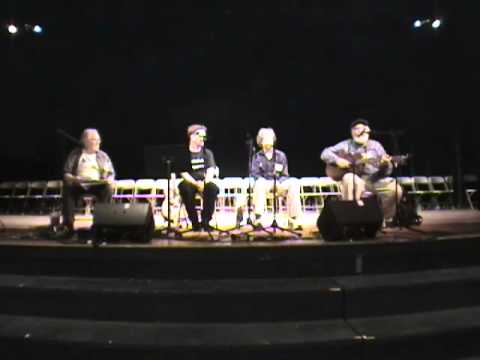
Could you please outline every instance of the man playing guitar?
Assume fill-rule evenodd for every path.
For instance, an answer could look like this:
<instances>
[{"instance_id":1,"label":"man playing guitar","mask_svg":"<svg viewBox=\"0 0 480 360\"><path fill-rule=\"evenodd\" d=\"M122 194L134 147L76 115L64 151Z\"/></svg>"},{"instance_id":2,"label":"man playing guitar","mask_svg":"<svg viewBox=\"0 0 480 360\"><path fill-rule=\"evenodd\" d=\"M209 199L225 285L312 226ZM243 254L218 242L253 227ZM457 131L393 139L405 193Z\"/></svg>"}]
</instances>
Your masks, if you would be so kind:
<instances>
[{"instance_id":1,"label":"man playing guitar","mask_svg":"<svg viewBox=\"0 0 480 360\"><path fill-rule=\"evenodd\" d=\"M344 200L355 200L359 206L363 206L362 195L367 191L377 194L381 200L384 216L387 222L395 215L395 207L396 201L395 194L399 200L403 194L400 186L395 190L396 182L390 176L397 159L388 155L382 145L377 141L370 139L370 129L368 121L364 119L357 119L351 125L351 139L345 140L333 146L325 148L321 154L321 159L327 164L326 169L327 175L337 181L341 181L342 195Z\"/></svg>"}]
</instances>

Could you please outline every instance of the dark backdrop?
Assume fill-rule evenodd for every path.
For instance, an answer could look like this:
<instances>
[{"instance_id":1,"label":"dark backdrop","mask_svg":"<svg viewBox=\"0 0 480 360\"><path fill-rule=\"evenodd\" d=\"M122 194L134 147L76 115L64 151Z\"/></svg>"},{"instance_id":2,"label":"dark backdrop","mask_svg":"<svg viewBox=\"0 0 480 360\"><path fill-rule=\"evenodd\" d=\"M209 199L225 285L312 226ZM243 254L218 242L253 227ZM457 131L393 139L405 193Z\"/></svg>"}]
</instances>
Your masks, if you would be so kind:
<instances>
[{"instance_id":1,"label":"dark backdrop","mask_svg":"<svg viewBox=\"0 0 480 360\"><path fill-rule=\"evenodd\" d=\"M1 23L41 23L45 34L21 33L11 37L3 27L0 37L2 94L2 138L0 156L3 179L35 179L59 177L63 158L73 145L58 135L57 128L78 137L84 127L98 127L103 137L103 147L113 158L120 177L145 177L143 146L184 142L186 125L198 122L209 126L209 146L215 153L223 176L246 175L247 159L245 141L248 134L254 136L260 126L273 126L277 132L280 147L288 153L292 175L324 175L319 156L321 149L348 137L348 124L358 116L368 118L376 130L401 130L400 152L415 154L405 172L420 174L453 174L456 165L455 150L459 151L465 172L477 171L476 135L480 126L476 120L479 48L475 21L480 7L473 2L398 0L293 1L258 2L232 1L184 1L164 2L135 0L70 2L64 1L10 0L0 2ZM413 30L414 18L441 16L444 25L435 32L427 27ZM389 152L394 152L391 136L380 138Z\"/></svg>"}]
</instances>

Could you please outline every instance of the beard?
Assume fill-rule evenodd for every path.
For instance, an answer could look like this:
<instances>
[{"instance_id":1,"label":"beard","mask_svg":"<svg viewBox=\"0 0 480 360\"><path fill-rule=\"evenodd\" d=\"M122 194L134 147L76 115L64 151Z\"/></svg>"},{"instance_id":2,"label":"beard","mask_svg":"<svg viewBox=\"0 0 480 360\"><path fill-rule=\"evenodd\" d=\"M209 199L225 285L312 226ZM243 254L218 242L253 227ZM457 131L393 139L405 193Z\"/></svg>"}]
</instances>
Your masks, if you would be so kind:
<instances>
[{"instance_id":1,"label":"beard","mask_svg":"<svg viewBox=\"0 0 480 360\"><path fill-rule=\"evenodd\" d=\"M366 133L359 136L354 136L353 139L355 142L356 143L360 145L364 145L368 142L369 138L369 135L370 134Z\"/></svg>"}]
</instances>

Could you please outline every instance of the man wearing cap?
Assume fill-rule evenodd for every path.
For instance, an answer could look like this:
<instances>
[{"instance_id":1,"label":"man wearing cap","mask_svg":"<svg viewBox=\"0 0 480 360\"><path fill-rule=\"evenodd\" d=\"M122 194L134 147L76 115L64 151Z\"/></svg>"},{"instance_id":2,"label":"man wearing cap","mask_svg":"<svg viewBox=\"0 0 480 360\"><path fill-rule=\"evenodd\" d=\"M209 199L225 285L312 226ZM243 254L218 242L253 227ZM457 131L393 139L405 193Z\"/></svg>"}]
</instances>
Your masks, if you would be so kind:
<instances>
[{"instance_id":1,"label":"man wearing cap","mask_svg":"<svg viewBox=\"0 0 480 360\"><path fill-rule=\"evenodd\" d=\"M375 194L380 197L385 218L387 222L395 216L396 193L399 200L403 194L400 185L395 192L396 183L393 178L389 177L393 169L391 158L386 152L383 146L377 141L370 139L370 129L369 122L364 119L357 119L351 123L351 139L342 141L335 145L324 149L321 154L321 158L327 165L327 174L335 180L341 181L342 195L344 200L355 200L359 206L363 206L362 196L366 190ZM334 176L328 171L329 169L336 170ZM336 179L337 173L340 174Z\"/></svg>"},{"instance_id":2,"label":"man wearing cap","mask_svg":"<svg viewBox=\"0 0 480 360\"><path fill-rule=\"evenodd\" d=\"M189 161L180 174L182 179L179 185L179 189L180 195L185 206L194 231L199 231L203 229L207 231L213 230L209 224L215 209L215 203L219 190L218 186L213 182L216 166L214 156L210 149L205 148L205 143L207 132L207 127L200 124L192 124L187 129ZM203 200L203 206L200 223L195 206L195 195L198 193L202 194Z\"/></svg>"},{"instance_id":3,"label":"man wearing cap","mask_svg":"<svg viewBox=\"0 0 480 360\"><path fill-rule=\"evenodd\" d=\"M253 200L255 216L255 222L259 223L261 216L265 212L266 196L268 192L273 190L274 182L275 177L277 194L280 196L286 196L286 205L289 218L288 221L289 228L293 230L301 230L300 219L301 213L300 186L298 180L290 177L288 170L288 162L285 153L275 148L276 136L273 128L262 128L258 131L257 138L257 145L261 148L253 157L251 167L251 176L255 178L255 183L253 191Z\"/></svg>"}]
</instances>

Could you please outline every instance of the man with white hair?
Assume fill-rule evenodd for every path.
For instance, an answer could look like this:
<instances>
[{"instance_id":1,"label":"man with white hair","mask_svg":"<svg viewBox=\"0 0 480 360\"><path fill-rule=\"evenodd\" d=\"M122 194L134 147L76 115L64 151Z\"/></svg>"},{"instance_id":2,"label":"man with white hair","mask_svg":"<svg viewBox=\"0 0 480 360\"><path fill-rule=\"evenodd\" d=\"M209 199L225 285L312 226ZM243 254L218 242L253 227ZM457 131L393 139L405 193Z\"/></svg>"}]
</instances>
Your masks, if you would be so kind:
<instances>
[{"instance_id":1,"label":"man with white hair","mask_svg":"<svg viewBox=\"0 0 480 360\"><path fill-rule=\"evenodd\" d=\"M63 224L69 235L73 234L74 228L74 209L79 197L84 194L91 194L95 196L98 202L106 203L111 201L112 196L115 173L113 165L108 155L100 149L101 139L97 129L87 128L82 132L81 139L82 146L75 149L68 156L64 166L63 207L62 211L63 219Z\"/></svg>"},{"instance_id":2,"label":"man with white hair","mask_svg":"<svg viewBox=\"0 0 480 360\"><path fill-rule=\"evenodd\" d=\"M301 230L301 225L299 224L301 213L300 185L297 179L291 178L288 171L288 163L286 154L278 149L274 148L276 141L276 136L273 128L262 128L258 131L257 138L257 144L261 149L253 156L251 167L251 176L255 178L255 183L253 191L253 199L255 218L255 223L259 223L262 215L265 211L267 193L273 190L275 180L277 196L286 196L286 200L287 212L289 217L288 222L289 228L295 230Z\"/></svg>"}]
</instances>

